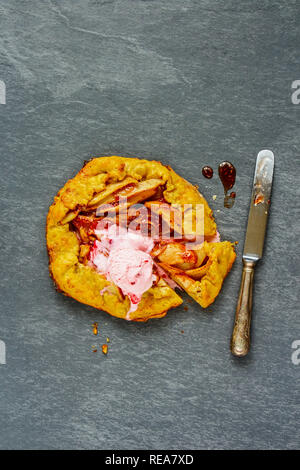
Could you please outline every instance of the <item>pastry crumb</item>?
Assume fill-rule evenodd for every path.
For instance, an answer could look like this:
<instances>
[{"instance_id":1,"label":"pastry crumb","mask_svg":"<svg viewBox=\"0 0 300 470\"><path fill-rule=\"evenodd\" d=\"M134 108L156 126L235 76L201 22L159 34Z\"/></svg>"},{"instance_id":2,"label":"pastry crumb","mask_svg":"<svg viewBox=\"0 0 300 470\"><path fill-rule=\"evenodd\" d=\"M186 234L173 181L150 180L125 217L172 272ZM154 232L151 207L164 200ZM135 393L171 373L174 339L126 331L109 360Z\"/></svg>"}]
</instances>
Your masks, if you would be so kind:
<instances>
[{"instance_id":1,"label":"pastry crumb","mask_svg":"<svg viewBox=\"0 0 300 470\"><path fill-rule=\"evenodd\" d=\"M212 198L214 201L217 199L217 195L213 195Z\"/></svg>"},{"instance_id":2,"label":"pastry crumb","mask_svg":"<svg viewBox=\"0 0 300 470\"><path fill-rule=\"evenodd\" d=\"M181 330L182 335L184 332L184 330Z\"/></svg>"},{"instance_id":3,"label":"pastry crumb","mask_svg":"<svg viewBox=\"0 0 300 470\"><path fill-rule=\"evenodd\" d=\"M105 354L106 355L108 351L108 347L107 344L103 344L102 346L102 350L103 354Z\"/></svg>"},{"instance_id":4,"label":"pastry crumb","mask_svg":"<svg viewBox=\"0 0 300 470\"><path fill-rule=\"evenodd\" d=\"M96 322L94 322L92 326L93 328L93 334L96 335L98 334L98 323Z\"/></svg>"},{"instance_id":5,"label":"pastry crumb","mask_svg":"<svg viewBox=\"0 0 300 470\"><path fill-rule=\"evenodd\" d=\"M111 342L110 341L110 338L108 336L106 339L107 343Z\"/></svg>"}]
</instances>

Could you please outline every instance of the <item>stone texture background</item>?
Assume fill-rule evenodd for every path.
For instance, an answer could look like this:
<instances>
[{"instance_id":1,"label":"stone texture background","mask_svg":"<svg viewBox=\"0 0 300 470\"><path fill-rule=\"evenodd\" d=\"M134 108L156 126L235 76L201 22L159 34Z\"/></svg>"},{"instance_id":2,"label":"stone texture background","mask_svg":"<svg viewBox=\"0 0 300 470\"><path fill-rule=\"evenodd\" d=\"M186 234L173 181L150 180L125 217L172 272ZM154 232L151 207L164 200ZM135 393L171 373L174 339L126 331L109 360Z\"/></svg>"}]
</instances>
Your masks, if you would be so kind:
<instances>
[{"instance_id":1,"label":"stone texture background","mask_svg":"<svg viewBox=\"0 0 300 470\"><path fill-rule=\"evenodd\" d=\"M296 0L253 1L181 0L58 1L0 0L0 77L7 85L7 104L0 106L1 168L1 300L0 337L7 345L7 364L0 366L0 448L206 449L296 448L299 444L299 366L293 365L291 343L300 338L299 309L299 212L296 205L299 192L300 105L291 104L291 83L299 78L300 6ZM200 188L212 205L223 238L239 241L237 261L214 305L204 311L196 304L186 303L188 311L178 307L164 318L141 325L118 320L56 293L48 274L44 233L47 210L58 189L81 168L84 160L98 154L121 154L161 160ZM251 354L245 359L234 359L228 350L241 272L241 255L256 153L263 148L272 148L276 157L276 171L265 255L256 272ZM227 158L237 167L236 204L232 210L222 208L222 187L217 178L205 181L200 172L204 164L216 165ZM108 357L91 352L92 345L101 344L108 335L111 339ZM95 339L91 326L97 319L101 335Z\"/></svg>"}]
</instances>

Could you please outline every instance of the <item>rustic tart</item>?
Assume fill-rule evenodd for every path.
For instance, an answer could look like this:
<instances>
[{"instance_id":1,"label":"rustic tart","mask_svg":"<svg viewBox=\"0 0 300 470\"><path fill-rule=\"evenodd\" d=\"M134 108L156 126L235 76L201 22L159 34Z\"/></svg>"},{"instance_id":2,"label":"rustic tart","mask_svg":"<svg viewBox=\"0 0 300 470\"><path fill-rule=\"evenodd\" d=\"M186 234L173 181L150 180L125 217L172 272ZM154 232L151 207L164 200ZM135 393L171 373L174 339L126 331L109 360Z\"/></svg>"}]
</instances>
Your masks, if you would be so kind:
<instances>
[{"instance_id":1,"label":"rustic tart","mask_svg":"<svg viewBox=\"0 0 300 470\"><path fill-rule=\"evenodd\" d=\"M145 321L151 318L163 317L170 308L179 306L182 302L179 292L184 289L203 309L211 304L219 293L224 279L231 268L236 256L233 244L228 241L220 241L213 215L208 203L195 187L177 174L169 167L159 162L115 156L93 158L86 163L76 176L67 182L54 199L47 217L46 233L50 274L59 290L68 296L117 317L129 320ZM192 227L196 209L202 206L202 231L200 241L194 239ZM187 210L191 216L179 233L177 214L184 217Z\"/></svg>"}]
</instances>

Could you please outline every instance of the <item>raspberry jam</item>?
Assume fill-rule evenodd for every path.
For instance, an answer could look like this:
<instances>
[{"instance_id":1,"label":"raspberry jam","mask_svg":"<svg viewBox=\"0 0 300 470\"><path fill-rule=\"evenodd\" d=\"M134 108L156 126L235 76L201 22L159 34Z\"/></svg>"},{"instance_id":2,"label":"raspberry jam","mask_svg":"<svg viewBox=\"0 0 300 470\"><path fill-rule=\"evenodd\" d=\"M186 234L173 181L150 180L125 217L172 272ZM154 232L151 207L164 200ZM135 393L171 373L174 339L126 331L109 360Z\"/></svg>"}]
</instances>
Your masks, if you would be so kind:
<instances>
[{"instance_id":1,"label":"raspberry jam","mask_svg":"<svg viewBox=\"0 0 300 470\"><path fill-rule=\"evenodd\" d=\"M225 161L221 163L220 164L218 170L219 176L224 188L225 193L226 192L234 186L236 177L236 170L232 163L228 162L229 161Z\"/></svg>"},{"instance_id":2,"label":"raspberry jam","mask_svg":"<svg viewBox=\"0 0 300 470\"><path fill-rule=\"evenodd\" d=\"M230 189L232 189L235 183L236 175L236 170L233 164L227 161L225 161L219 164L218 171L219 177L223 185L224 189L224 207L231 208L234 204L236 193L232 191L229 195L227 194Z\"/></svg>"},{"instance_id":3,"label":"raspberry jam","mask_svg":"<svg viewBox=\"0 0 300 470\"><path fill-rule=\"evenodd\" d=\"M205 178L210 179L213 177L213 169L209 166L204 166L202 169L202 174Z\"/></svg>"}]
</instances>

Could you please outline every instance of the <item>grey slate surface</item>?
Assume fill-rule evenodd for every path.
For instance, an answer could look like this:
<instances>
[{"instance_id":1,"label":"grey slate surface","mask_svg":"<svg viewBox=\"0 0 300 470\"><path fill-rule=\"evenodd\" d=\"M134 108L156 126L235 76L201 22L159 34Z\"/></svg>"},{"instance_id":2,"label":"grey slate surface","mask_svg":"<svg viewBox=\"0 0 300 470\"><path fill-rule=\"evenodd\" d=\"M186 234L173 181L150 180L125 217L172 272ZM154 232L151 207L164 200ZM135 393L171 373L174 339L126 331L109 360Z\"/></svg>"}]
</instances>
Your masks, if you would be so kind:
<instances>
[{"instance_id":1,"label":"grey slate surface","mask_svg":"<svg viewBox=\"0 0 300 470\"><path fill-rule=\"evenodd\" d=\"M299 305L299 214L296 197L299 193L300 105L291 104L291 83L299 78L299 1L165 0L80 1L63 0L35 1L0 0L0 78L7 85L6 105L0 105L1 169L1 296L0 339L7 344L7 365L0 365L0 448L205 449L272 449L291 449L299 447L299 367L291 362L292 342L300 338ZM213 208L223 238L239 241L238 259L215 303L204 312L195 303L169 312L166 318L142 324L126 323L60 295L55 291L48 274L44 229L47 210L58 189L81 168L84 160L98 154L134 155L167 163L194 184L198 184ZM246 359L234 359L228 350L241 272L241 257L255 157L261 148L273 149L277 161L265 256L256 273L251 354ZM237 166L236 203L232 210L222 208L222 187L217 178L205 181L200 172L204 164L216 165L227 158ZM108 335L111 339L108 357L91 352L92 344L101 344ZM90 325L98 320L101 334L96 341Z\"/></svg>"}]
</instances>

